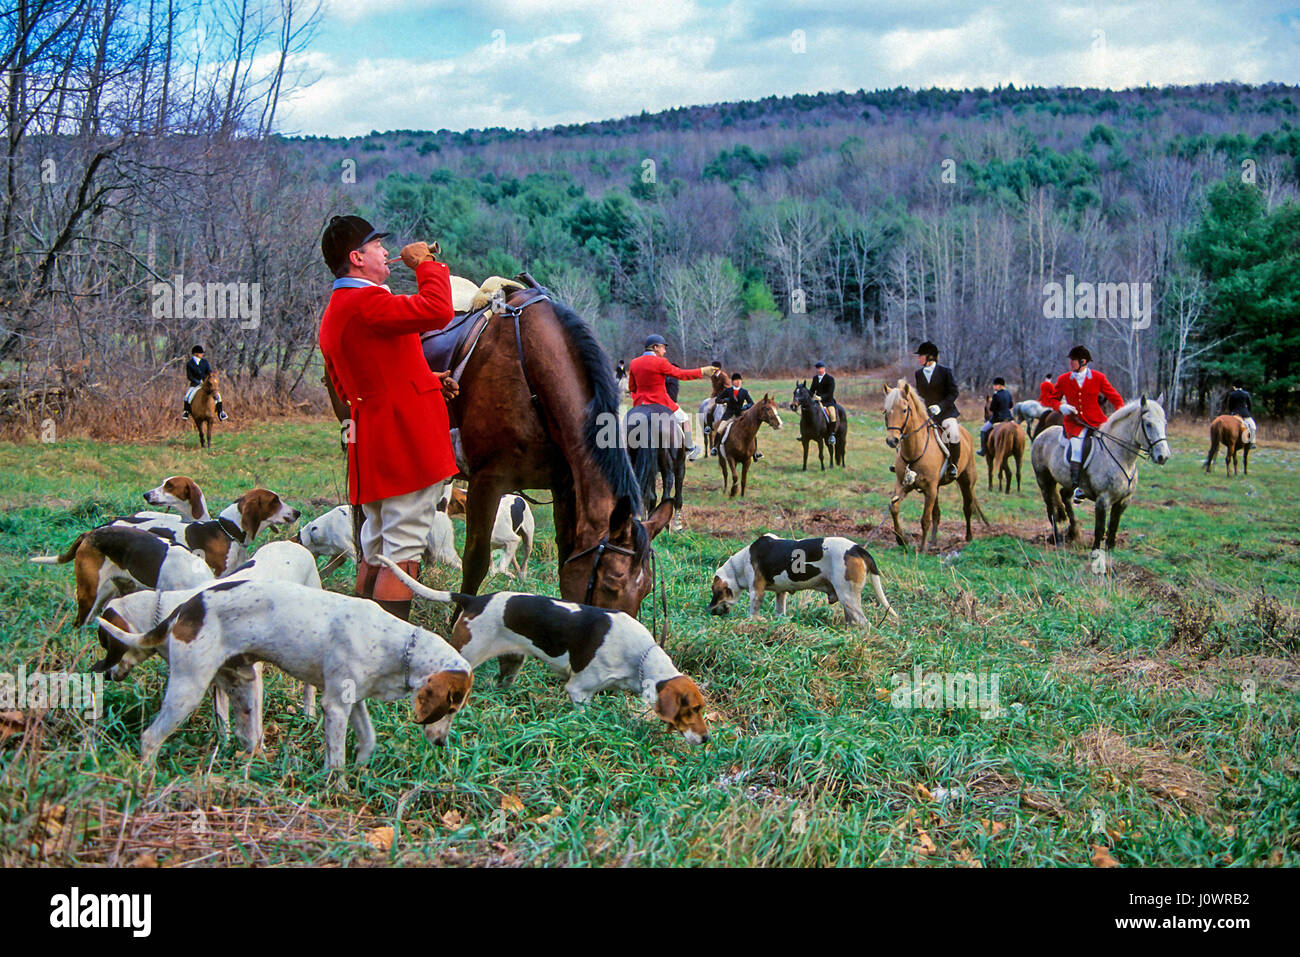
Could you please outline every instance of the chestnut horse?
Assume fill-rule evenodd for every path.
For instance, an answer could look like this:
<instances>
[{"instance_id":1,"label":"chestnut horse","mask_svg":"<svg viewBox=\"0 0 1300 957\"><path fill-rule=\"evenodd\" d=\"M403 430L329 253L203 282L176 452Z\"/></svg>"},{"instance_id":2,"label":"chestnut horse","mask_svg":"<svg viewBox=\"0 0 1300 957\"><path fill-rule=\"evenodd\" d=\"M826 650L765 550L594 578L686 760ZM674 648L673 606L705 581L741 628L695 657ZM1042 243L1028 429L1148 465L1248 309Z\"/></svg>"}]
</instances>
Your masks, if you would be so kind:
<instances>
[{"instance_id":1,"label":"chestnut horse","mask_svg":"<svg viewBox=\"0 0 1300 957\"><path fill-rule=\"evenodd\" d=\"M762 400L753 405L743 413L727 421L726 428L719 443L719 462L723 478L723 489L727 489L728 473L730 469L730 497L736 497L738 489L741 497L745 495L748 471L756 449L756 434L763 423L778 430L782 427L776 404L770 394L765 394ZM740 467L740 476L737 480L737 463Z\"/></svg>"},{"instance_id":2,"label":"chestnut horse","mask_svg":"<svg viewBox=\"0 0 1300 957\"><path fill-rule=\"evenodd\" d=\"M653 584L650 542L672 519L673 504L663 502L643 523L640 491L620 435L619 396L611 363L586 322L538 287L513 292L487 322L467 358L453 355L452 370L462 363L458 395L448 406L459 432L469 479L461 591L473 595L486 576L490 562L491 534L500 498L506 493L531 489L551 490L562 598L637 615Z\"/></svg>"},{"instance_id":3,"label":"chestnut horse","mask_svg":"<svg viewBox=\"0 0 1300 957\"><path fill-rule=\"evenodd\" d=\"M925 550L928 536L930 547L937 547L940 516L938 489L954 480L948 477L944 442L918 394L907 380L900 379L895 389L883 384L886 444L897 452L893 468L897 482L889 506L897 543L902 547L907 544L899 519L899 505L911 490L920 490L924 497L918 550ZM960 427L961 450L956 481L962 494L967 542L972 540L971 516L973 511L988 526L988 521L976 499L978 474L970 432Z\"/></svg>"},{"instance_id":4,"label":"chestnut horse","mask_svg":"<svg viewBox=\"0 0 1300 957\"><path fill-rule=\"evenodd\" d=\"M1240 419L1234 415L1225 414L1219 416L1212 421L1210 428L1211 445L1204 466L1204 471L1209 474L1221 444L1224 448L1225 462L1225 475L1237 474L1238 451L1242 451L1242 462L1245 474L1248 475L1248 463L1250 448L1246 443L1246 431Z\"/></svg>"},{"instance_id":5,"label":"chestnut horse","mask_svg":"<svg viewBox=\"0 0 1300 957\"><path fill-rule=\"evenodd\" d=\"M1005 421L995 425L991 431L988 440L987 458L989 479L989 491L993 490L993 478L996 473L998 477L998 489L1002 492L1003 476L1006 480L1006 494L1010 493L1012 473L1009 459L1015 458L1015 477L1017 493L1021 490L1021 470L1027 438L1025 431L1019 424L1013 421Z\"/></svg>"},{"instance_id":6,"label":"chestnut horse","mask_svg":"<svg viewBox=\"0 0 1300 957\"><path fill-rule=\"evenodd\" d=\"M206 447L211 451L212 441L212 427L217 418L215 396L219 393L218 374L213 370L205 378L191 401L191 417L197 430L201 449L205 446L204 428L206 425Z\"/></svg>"}]
</instances>

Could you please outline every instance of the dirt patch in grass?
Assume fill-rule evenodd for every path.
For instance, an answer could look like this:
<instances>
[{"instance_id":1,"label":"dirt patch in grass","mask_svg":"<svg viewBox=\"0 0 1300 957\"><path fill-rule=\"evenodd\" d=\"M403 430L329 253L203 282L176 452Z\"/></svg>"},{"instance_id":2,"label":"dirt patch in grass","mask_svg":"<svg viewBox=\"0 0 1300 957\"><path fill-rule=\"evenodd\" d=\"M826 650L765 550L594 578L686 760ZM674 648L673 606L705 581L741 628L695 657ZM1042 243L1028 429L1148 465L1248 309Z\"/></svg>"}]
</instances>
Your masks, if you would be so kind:
<instances>
[{"instance_id":1,"label":"dirt patch in grass","mask_svg":"<svg viewBox=\"0 0 1300 957\"><path fill-rule=\"evenodd\" d=\"M1075 744L1076 752L1086 766L1106 779L1112 788L1133 784L1145 791L1161 804L1203 816L1222 789L1221 785L1204 772L1190 765L1159 743L1152 747L1133 745L1128 739L1104 725L1082 735Z\"/></svg>"},{"instance_id":2,"label":"dirt patch in grass","mask_svg":"<svg viewBox=\"0 0 1300 957\"><path fill-rule=\"evenodd\" d=\"M857 539L871 533L877 527L873 521L864 520L865 513L839 509L817 509L789 510L778 507L756 505L752 507L732 508L688 505L682 513L687 529L697 532L707 532L718 536L750 540L758 536L755 529L764 528L772 529L775 534L799 538L819 536L842 536ZM885 535L883 530L876 538L881 540Z\"/></svg>"}]
</instances>

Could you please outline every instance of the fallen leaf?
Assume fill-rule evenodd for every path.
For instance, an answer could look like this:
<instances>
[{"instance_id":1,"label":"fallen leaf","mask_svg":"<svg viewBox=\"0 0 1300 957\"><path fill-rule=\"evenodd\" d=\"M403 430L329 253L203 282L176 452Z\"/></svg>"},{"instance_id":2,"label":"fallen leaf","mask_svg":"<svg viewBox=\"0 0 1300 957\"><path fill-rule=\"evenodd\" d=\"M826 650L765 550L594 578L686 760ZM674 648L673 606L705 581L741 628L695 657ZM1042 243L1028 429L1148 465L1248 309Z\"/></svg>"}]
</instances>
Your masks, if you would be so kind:
<instances>
[{"instance_id":1,"label":"fallen leaf","mask_svg":"<svg viewBox=\"0 0 1300 957\"><path fill-rule=\"evenodd\" d=\"M1032 642L1023 639L1018 641L1018 645L1019 644L1024 647L1032 647Z\"/></svg>"},{"instance_id":2,"label":"fallen leaf","mask_svg":"<svg viewBox=\"0 0 1300 957\"><path fill-rule=\"evenodd\" d=\"M130 866L136 868L156 868L159 866L156 858L152 852L147 852L140 855L133 860Z\"/></svg>"},{"instance_id":3,"label":"fallen leaf","mask_svg":"<svg viewBox=\"0 0 1300 957\"><path fill-rule=\"evenodd\" d=\"M932 793L924 784L917 784L915 787L917 794L922 800L929 801L934 799Z\"/></svg>"},{"instance_id":4,"label":"fallen leaf","mask_svg":"<svg viewBox=\"0 0 1300 957\"><path fill-rule=\"evenodd\" d=\"M980 822L989 833L991 837L995 838L999 834L1008 826L1002 822L985 818L979 818Z\"/></svg>"},{"instance_id":5,"label":"fallen leaf","mask_svg":"<svg viewBox=\"0 0 1300 957\"><path fill-rule=\"evenodd\" d=\"M1093 853L1092 852L1091 862L1094 867L1103 868L1109 868L1122 866L1110 854L1107 848L1103 845L1095 845L1091 845Z\"/></svg>"},{"instance_id":6,"label":"fallen leaf","mask_svg":"<svg viewBox=\"0 0 1300 957\"><path fill-rule=\"evenodd\" d=\"M917 827L917 832L919 843L920 853L928 855L937 852L937 847L926 831Z\"/></svg>"},{"instance_id":7,"label":"fallen leaf","mask_svg":"<svg viewBox=\"0 0 1300 957\"><path fill-rule=\"evenodd\" d=\"M460 812L454 809L450 809L441 816L442 824L450 829L457 829L462 825L463 818Z\"/></svg>"},{"instance_id":8,"label":"fallen leaf","mask_svg":"<svg viewBox=\"0 0 1300 957\"><path fill-rule=\"evenodd\" d=\"M538 824L544 824L549 822L562 816L562 812L560 806L555 806L551 811L534 819L534 822Z\"/></svg>"},{"instance_id":9,"label":"fallen leaf","mask_svg":"<svg viewBox=\"0 0 1300 957\"><path fill-rule=\"evenodd\" d=\"M875 695L878 700L883 701L887 701L891 700L893 693L893 689L878 687L875 690Z\"/></svg>"},{"instance_id":10,"label":"fallen leaf","mask_svg":"<svg viewBox=\"0 0 1300 957\"><path fill-rule=\"evenodd\" d=\"M500 807L503 811L519 813L524 811L525 806L521 799L514 795L502 795L500 802Z\"/></svg>"},{"instance_id":11,"label":"fallen leaf","mask_svg":"<svg viewBox=\"0 0 1300 957\"><path fill-rule=\"evenodd\" d=\"M1224 831L1226 837L1231 838L1235 837L1236 831L1236 825L1230 824L1225 826Z\"/></svg>"},{"instance_id":12,"label":"fallen leaf","mask_svg":"<svg viewBox=\"0 0 1300 957\"><path fill-rule=\"evenodd\" d=\"M390 826L384 826L371 830L366 837L367 843L381 851L387 851L391 849L394 839L394 829Z\"/></svg>"}]
</instances>

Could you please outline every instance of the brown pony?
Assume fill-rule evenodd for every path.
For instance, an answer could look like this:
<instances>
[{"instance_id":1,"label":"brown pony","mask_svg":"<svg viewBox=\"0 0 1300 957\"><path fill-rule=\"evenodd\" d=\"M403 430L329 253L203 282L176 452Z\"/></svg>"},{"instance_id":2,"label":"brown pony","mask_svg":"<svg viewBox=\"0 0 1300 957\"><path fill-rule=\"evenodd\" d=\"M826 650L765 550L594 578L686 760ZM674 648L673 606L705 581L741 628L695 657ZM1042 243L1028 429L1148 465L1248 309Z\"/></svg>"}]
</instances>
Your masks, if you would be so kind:
<instances>
[{"instance_id":1,"label":"brown pony","mask_svg":"<svg viewBox=\"0 0 1300 957\"><path fill-rule=\"evenodd\" d=\"M198 434L201 449L205 446L204 429L206 425L206 446L210 451L212 444L212 427L217 418L215 396L219 393L218 373L212 370L205 378L191 401L191 416Z\"/></svg>"},{"instance_id":2,"label":"brown pony","mask_svg":"<svg viewBox=\"0 0 1300 957\"><path fill-rule=\"evenodd\" d=\"M466 361L458 350L450 367L465 362L459 378L460 392L448 407L460 430L460 439L469 473L462 592L473 594L488 573L491 535L499 500L505 493L528 489L552 491L561 597L636 615L653 585L650 542L672 519L673 504L663 503L641 523L641 495L619 432L619 397L611 363L587 325L571 310L533 288L514 292L489 320Z\"/></svg>"},{"instance_id":3,"label":"brown pony","mask_svg":"<svg viewBox=\"0 0 1300 957\"><path fill-rule=\"evenodd\" d=\"M897 542L901 547L907 544L899 520L899 505L911 490L920 490L924 496L919 546L925 549L927 536L931 547L937 547L940 512L937 489L953 480L947 477L947 464L943 441L917 393L906 380L900 379L896 388L884 387L884 414L887 433L886 444L897 451L893 469L896 476L896 486L890 501L890 512ZM966 528L966 541L972 540L971 517L973 510L987 526L988 521L976 500L975 492L978 476L970 433L961 427L961 451L956 479L962 494Z\"/></svg>"},{"instance_id":4,"label":"brown pony","mask_svg":"<svg viewBox=\"0 0 1300 957\"><path fill-rule=\"evenodd\" d=\"M738 490L741 497L745 495L748 471L756 449L756 435L761 425L765 423L778 431L782 426L776 404L770 394L765 393L763 399L753 405L743 413L732 419L719 445L719 462L723 478L723 489L727 489L728 473L730 469L730 497L736 497ZM737 481L737 463L740 467L740 477Z\"/></svg>"},{"instance_id":5,"label":"brown pony","mask_svg":"<svg viewBox=\"0 0 1300 957\"><path fill-rule=\"evenodd\" d=\"M1225 475L1237 474L1238 451L1242 451L1242 462L1245 474L1248 475L1248 463L1250 448L1245 441L1246 431L1240 419L1234 415L1225 414L1219 416L1212 421L1210 428L1211 445L1204 466L1205 473L1209 474L1221 444L1224 448L1225 460Z\"/></svg>"},{"instance_id":6,"label":"brown pony","mask_svg":"<svg viewBox=\"0 0 1300 957\"><path fill-rule=\"evenodd\" d=\"M1002 492L1003 476L1006 480L1005 492L1009 494L1011 486L1011 472L1010 459L1015 458L1015 476L1017 492L1021 490L1021 468L1027 437L1022 427L1017 422L1007 421L996 424L989 435L987 457L989 480L989 490L992 491L994 473L998 475L998 489Z\"/></svg>"}]
</instances>

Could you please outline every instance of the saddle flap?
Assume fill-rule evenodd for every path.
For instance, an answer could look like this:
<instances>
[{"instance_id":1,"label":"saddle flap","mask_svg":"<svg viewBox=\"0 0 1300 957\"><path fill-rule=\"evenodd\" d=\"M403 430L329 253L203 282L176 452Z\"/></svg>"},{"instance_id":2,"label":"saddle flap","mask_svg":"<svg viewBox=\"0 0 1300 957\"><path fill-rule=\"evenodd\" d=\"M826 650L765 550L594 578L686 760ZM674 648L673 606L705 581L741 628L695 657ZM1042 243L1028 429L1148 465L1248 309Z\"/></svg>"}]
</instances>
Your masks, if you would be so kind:
<instances>
[{"instance_id":1,"label":"saddle flap","mask_svg":"<svg viewBox=\"0 0 1300 957\"><path fill-rule=\"evenodd\" d=\"M485 310L463 316L445 329L421 334L421 343L424 357L431 370L435 372L445 372L453 368L453 361L462 344L476 336L486 323L489 315Z\"/></svg>"}]
</instances>

